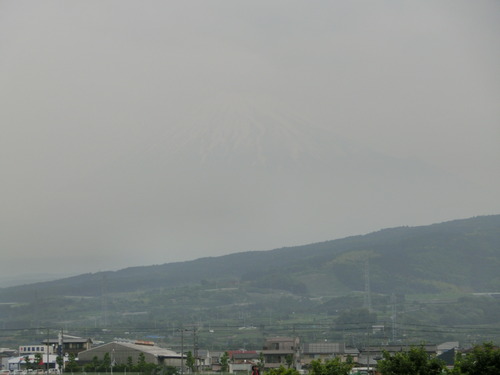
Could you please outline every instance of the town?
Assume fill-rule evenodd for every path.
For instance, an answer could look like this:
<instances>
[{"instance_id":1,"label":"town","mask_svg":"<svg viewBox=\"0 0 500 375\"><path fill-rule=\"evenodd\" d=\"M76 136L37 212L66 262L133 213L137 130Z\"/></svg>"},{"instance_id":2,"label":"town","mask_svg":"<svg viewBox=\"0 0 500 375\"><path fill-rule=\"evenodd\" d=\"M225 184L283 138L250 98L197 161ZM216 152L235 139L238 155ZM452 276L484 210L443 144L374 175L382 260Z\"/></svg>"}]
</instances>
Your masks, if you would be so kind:
<instances>
[{"instance_id":1,"label":"town","mask_svg":"<svg viewBox=\"0 0 500 375\"><path fill-rule=\"evenodd\" d=\"M28 343L15 349L0 348L0 355L2 362L2 374L54 374L82 372L89 373L129 373L160 374L215 373L245 374L265 373L276 374L291 369L299 374L315 373L314 366L332 361L348 370L350 374L379 374L378 362L417 350L428 358L440 362L444 369L452 370L457 357L471 352L471 348L465 349L460 347L458 342L447 342L437 345L422 345L418 346L398 345L367 346L360 348L350 347L342 342L302 342L299 337L269 337L263 343L261 348L247 349L208 350L197 346L195 331L191 332L196 341L189 342L183 339L179 350L157 345L154 341L117 339L108 343L65 334L61 330L56 337L46 339L37 343ZM495 358L500 358L500 349L491 347ZM189 330L183 328L180 332L182 339Z\"/></svg>"}]
</instances>

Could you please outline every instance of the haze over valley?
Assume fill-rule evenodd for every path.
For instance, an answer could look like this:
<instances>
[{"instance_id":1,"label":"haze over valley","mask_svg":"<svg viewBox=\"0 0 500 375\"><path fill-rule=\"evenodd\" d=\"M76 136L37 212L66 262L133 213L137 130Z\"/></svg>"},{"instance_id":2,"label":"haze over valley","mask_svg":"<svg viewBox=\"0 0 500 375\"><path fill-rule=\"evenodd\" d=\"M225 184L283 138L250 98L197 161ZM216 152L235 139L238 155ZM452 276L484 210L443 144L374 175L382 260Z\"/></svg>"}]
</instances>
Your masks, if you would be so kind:
<instances>
[{"instance_id":1,"label":"haze over valley","mask_svg":"<svg viewBox=\"0 0 500 375\"><path fill-rule=\"evenodd\" d=\"M142 266L159 265L230 254L297 246L370 233L385 228L424 225L499 213L500 104L499 3L454 1L412 4L329 2L314 5L296 1L229 3L168 4L160 2L145 4L127 0L102 3L96 1L23 4L8 1L0 3L0 102L0 171L1 175L0 214L0 286Z\"/></svg>"}]
</instances>

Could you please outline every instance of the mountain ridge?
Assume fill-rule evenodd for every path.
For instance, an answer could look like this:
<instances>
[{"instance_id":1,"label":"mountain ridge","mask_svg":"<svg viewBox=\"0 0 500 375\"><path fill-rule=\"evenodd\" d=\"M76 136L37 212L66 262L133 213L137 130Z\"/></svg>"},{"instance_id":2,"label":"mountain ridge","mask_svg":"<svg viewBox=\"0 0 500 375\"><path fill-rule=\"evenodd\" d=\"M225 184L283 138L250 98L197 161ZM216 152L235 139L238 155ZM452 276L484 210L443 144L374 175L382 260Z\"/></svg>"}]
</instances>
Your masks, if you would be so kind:
<instances>
[{"instance_id":1,"label":"mountain ridge","mask_svg":"<svg viewBox=\"0 0 500 375\"><path fill-rule=\"evenodd\" d=\"M48 295L54 294L81 295L99 295L101 283L106 280L108 292L119 292L150 289L156 287L196 284L204 280L246 280L275 273L290 274L295 280L302 280L314 274L343 283L348 290L363 290L361 270L366 260L370 260L373 290L390 294L391 283L386 274L400 281L398 288L405 292L422 290L433 291L425 285L435 282L442 284L444 290L457 288L465 290L482 291L488 286L500 288L500 279L495 277L495 267L500 267L500 215L490 215L433 224L426 226L389 228L366 234L303 245L279 248L265 251L248 251L213 257L205 257L188 261L146 266L129 267L119 270L83 274L57 280L0 289L0 301L5 301L6 296L23 295L28 298L31 290L35 289ZM446 267L447 261L460 275L446 274L440 275ZM466 264L461 264L461 258L467 260ZM461 257L458 261L449 258ZM484 268L483 272L478 272L478 268Z\"/></svg>"}]
</instances>

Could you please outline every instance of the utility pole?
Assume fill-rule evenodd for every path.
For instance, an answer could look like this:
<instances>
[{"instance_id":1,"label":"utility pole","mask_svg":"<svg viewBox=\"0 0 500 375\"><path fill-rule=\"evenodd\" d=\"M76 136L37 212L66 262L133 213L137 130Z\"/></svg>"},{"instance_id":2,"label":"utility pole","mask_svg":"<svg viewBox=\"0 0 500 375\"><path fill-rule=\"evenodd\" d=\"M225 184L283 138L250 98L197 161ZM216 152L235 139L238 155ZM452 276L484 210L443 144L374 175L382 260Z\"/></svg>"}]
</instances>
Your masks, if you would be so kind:
<instances>
[{"instance_id":1,"label":"utility pole","mask_svg":"<svg viewBox=\"0 0 500 375\"><path fill-rule=\"evenodd\" d=\"M198 339L196 326L193 330L193 352L195 364L195 372L198 372Z\"/></svg>"},{"instance_id":2,"label":"utility pole","mask_svg":"<svg viewBox=\"0 0 500 375\"><path fill-rule=\"evenodd\" d=\"M50 336L49 329L47 329L47 339L46 356L46 374L48 375L49 373L49 364L50 360L49 353L49 340Z\"/></svg>"},{"instance_id":3,"label":"utility pole","mask_svg":"<svg viewBox=\"0 0 500 375\"><path fill-rule=\"evenodd\" d=\"M63 351L64 347L63 348L64 343L63 340L63 329L61 329L59 333L58 340L58 354L60 358L61 367L60 370L61 375L64 371L64 355Z\"/></svg>"},{"instance_id":4,"label":"utility pole","mask_svg":"<svg viewBox=\"0 0 500 375\"><path fill-rule=\"evenodd\" d=\"M367 366L368 372L369 374L370 370L370 356L371 352L370 343L370 334L369 332L367 333L368 345L367 349L368 355Z\"/></svg>"},{"instance_id":5,"label":"utility pole","mask_svg":"<svg viewBox=\"0 0 500 375\"><path fill-rule=\"evenodd\" d=\"M181 375L185 374L184 373L184 329L181 325L181 330L180 328L181 334Z\"/></svg>"}]
</instances>

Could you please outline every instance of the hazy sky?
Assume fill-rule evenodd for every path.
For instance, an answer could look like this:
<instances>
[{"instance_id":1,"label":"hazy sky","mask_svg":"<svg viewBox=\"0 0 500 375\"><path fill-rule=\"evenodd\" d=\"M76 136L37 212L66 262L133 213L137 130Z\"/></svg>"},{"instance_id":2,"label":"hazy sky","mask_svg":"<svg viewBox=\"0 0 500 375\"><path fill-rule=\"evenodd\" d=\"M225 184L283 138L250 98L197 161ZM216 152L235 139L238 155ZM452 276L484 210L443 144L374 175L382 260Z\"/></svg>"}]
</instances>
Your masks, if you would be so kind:
<instances>
[{"instance_id":1,"label":"hazy sky","mask_svg":"<svg viewBox=\"0 0 500 375\"><path fill-rule=\"evenodd\" d=\"M1 276L31 273L81 273L179 261L249 250L261 250L322 241L403 225L423 225L459 218L500 213L500 2L496 1L128 1L0 1L0 216Z\"/></svg>"}]
</instances>

